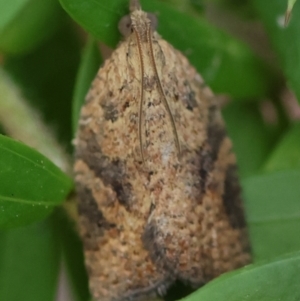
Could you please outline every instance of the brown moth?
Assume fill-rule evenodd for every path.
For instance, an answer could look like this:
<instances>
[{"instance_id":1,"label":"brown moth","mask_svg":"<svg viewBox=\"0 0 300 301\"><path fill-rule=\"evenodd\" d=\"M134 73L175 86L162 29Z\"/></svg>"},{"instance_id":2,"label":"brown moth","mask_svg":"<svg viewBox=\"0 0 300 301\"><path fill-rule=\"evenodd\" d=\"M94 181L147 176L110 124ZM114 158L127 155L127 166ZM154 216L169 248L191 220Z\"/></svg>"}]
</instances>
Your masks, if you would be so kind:
<instances>
[{"instance_id":1,"label":"brown moth","mask_svg":"<svg viewBox=\"0 0 300 301\"><path fill-rule=\"evenodd\" d=\"M96 301L140 300L164 295L171 284L177 279L196 287L225 272L245 265L250 259L248 241L236 170L236 160L230 140L226 134L219 108L211 91L204 83L201 77L182 54L161 38L155 30L155 20L153 16L142 11L139 2L135 0L130 2L130 15L121 20L120 27L126 37L99 71L92 84L82 109L76 141L76 155L75 168L76 184L79 200L80 230L84 245L85 261L89 277L91 293Z\"/></svg>"}]
</instances>

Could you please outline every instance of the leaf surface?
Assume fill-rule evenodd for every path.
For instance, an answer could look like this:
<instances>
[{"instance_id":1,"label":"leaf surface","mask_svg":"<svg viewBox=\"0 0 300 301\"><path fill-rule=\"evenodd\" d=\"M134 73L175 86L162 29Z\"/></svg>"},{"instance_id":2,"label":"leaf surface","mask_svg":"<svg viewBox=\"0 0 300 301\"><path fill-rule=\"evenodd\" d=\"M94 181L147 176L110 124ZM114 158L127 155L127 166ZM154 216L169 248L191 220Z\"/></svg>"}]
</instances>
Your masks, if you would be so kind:
<instances>
[{"instance_id":1,"label":"leaf surface","mask_svg":"<svg viewBox=\"0 0 300 301\"><path fill-rule=\"evenodd\" d=\"M0 202L0 227L3 228L21 226L43 218L49 214L55 206L60 205L64 200L72 187L72 180L67 176L49 160L39 153L23 144L1 135L0 138Z\"/></svg>"}]
</instances>

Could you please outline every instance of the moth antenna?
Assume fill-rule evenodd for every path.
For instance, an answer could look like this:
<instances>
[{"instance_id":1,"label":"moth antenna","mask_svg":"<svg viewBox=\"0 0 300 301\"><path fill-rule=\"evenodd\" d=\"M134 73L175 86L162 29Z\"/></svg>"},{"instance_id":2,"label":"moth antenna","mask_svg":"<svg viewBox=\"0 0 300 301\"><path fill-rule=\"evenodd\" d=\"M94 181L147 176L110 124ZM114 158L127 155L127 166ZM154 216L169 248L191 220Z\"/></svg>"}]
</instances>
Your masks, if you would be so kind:
<instances>
[{"instance_id":1,"label":"moth antenna","mask_svg":"<svg viewBox=\"0 0 300 301\"><path fill-rule=\"evenodd\" d=\"M136 36L137 42L138 50L140 61L141 84L140 91L140 100L139 109L138 126L138 130L140 149L141 155L143 163L145 163L145 160L143 150L143 146L142 127L142 113L143 109L144 93L143 89L144 85L144 63L142 54L141 43L140 38L138 33L134 28L134 32Z\"/></svg>"},{"instance_id":2,"label":"moth antenna","mask_svg":"<svg viewBox=\"0 0 300 301\"><path fill-rule=\"evenodd\" d=\"M130 0L130 2L129 6L130 12L132 12L136 10L141 10L141 8L140 1L138 0Z\"/></svg>"},{"instance_id":3,"label":"moth antenna","mask_svg":"<svg viewBox=\"0 0 300 301\"><path fill-rule=\"evenodd\" d=\"M168 102L161 83L160 79L158 75L157 69L154 56L153 49L151 34L152 32L150 26L148 26L147 31L147 38L149 43L149 47L151 60L152 66L154 70L155 74L156 80L158 84L159 91L162 97L165 107L170 118L171 123L173 132L175 139L175 144L178 152L178 156L180 156L181 152L181 148L178 136L178 134L174 118L172 113Z\"/></svg>"}]
</instances>

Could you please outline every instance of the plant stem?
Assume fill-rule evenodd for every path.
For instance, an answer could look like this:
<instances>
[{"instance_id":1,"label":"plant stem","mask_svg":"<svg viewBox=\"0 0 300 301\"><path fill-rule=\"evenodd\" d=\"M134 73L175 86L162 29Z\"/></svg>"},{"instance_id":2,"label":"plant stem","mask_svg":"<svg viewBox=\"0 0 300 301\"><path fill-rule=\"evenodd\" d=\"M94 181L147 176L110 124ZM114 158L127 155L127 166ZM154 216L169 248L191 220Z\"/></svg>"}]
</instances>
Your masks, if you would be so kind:
<instances>
[{"instance_id":1,"label":"plant stem","mask_svg":"<svg viewBox=\"0 0 300 301\"><path fill-rule=\"evenodd\" d=\"M2 68L0 68L0 122L7 134L13 138L16 139L37 150L51 160L56 165L66 173L71 176L71 161L69 156L58 143L54 135L48 127L44 124L39 115L26 101L22 96L20 90L12 81Z\"/></svg>"}]
</instances>

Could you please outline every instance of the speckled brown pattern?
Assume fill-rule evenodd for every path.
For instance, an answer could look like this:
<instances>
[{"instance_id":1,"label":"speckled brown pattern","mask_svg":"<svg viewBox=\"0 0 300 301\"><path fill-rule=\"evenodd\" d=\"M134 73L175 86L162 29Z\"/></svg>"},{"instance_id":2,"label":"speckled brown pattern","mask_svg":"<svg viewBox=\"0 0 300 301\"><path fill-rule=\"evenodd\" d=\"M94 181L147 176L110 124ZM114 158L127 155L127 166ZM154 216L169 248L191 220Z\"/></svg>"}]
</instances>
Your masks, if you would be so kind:
<instances>
[{"instance_id":1,"label":"speckled brown pattern","mask_svg":"<svg viewBox=\"0 0 300 301\"><path fill-rule=\"evenodd\" d=\"M196 287L221 274L244 265L250 261L248 242L238 180L236 174L236 160L218 108L211 91L184 56L151 30L151 22L146 13L140 10L137 1L132 1L130 27L131 33L119 46L99 71L91 87L81 112L79 129L77 134L75 172L77 189L79 196L80 231L84 244L85 259L90 281L91 291L96 301L141 300L165 294L168 288L177 278Z\"/></svg>"}]
</instances>

